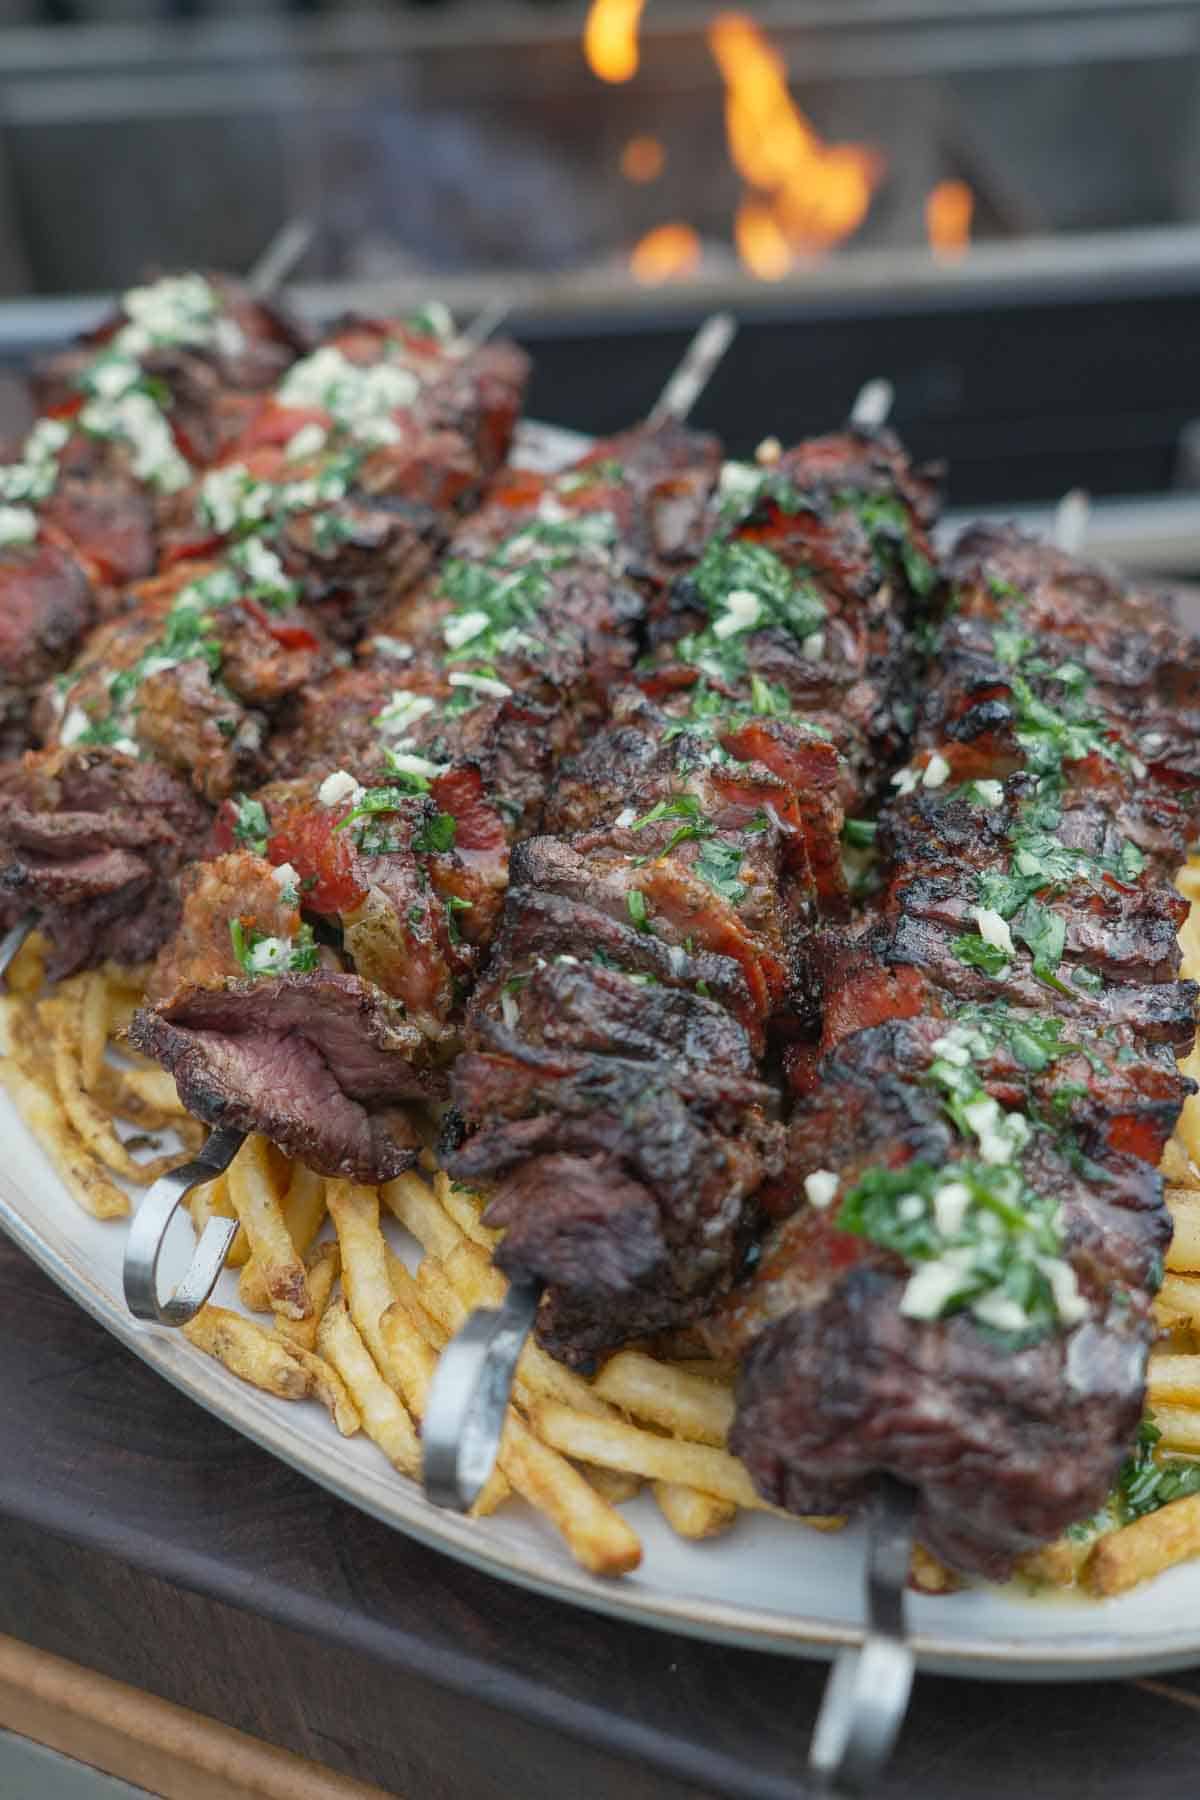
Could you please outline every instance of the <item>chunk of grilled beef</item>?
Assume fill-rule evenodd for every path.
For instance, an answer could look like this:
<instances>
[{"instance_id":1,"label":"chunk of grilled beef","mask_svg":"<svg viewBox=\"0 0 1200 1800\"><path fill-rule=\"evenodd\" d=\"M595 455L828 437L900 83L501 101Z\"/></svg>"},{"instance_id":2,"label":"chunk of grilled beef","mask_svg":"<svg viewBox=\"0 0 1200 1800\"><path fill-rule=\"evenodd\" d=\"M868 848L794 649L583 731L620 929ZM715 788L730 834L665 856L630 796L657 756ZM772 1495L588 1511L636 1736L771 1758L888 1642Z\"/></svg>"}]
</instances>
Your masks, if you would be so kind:
<instances>
[{"instance_id":1,"label":"chunk of grilled beef","mask_svg":"<svg viewBox=\"0 0 1200 1800\"><path fill-rule=\"evenodd\" d=\"M413 1066L418 1034L404 1018L402 1007L356 976L320 969L266 980L236 980L215 988L185 984L156 1006L139 1010L130 1026L130 1043L171 1071L187 1109L212 1126L260 1132L318 1173L370 1182L387 1181L414 1164L420 1147L415 1128L401 1103L432 1098L436 1084Z\"/></svg>"},{"instance_id":2,"label":"chunk of grilled beef","mask_svg":"<svg viewBox=\"0 0 1200 1800\"><path fill-rule=\"evenodd\" d=\"M1083 1153L1101 1161L1109 1151L1132 1152L1157 1167L1194 1082L1181 1073L1170 1045L1148 1043L1127 1025L1092 1027L1073 1036L1070 1022L1044 1009L1034 1012L1005 1002L956 1010L944 993L923 983L921 992L906 999L920 1009L847 1033L827 1014L822 1058L814 1064L797 1060L795 1086L803 1101L794 1118L795 1166L791 1158L781 1186L792 1204L805 1172L821 1165L818 1145L843 1104L835 1071L853 1070L879 1092L895 1077L906 1085L928 1077L931 1068L956 1041L969 1044L973 1070L986 1091L1007 1109L1018 1108L1052 1128L1072 1130ZM806 1121L807 1141L799 1136L799 1121Z\"/></svg>"},{"instance_id":3,"label":"chunk of grilled beef","mask_svg":"<svg viewBox=\"0 0 1200 1800\"><path fill-rule=\"evenodd\" d=\"M1070 659L1082 665L1094 685L1102 708L1130 725L1135 753L1160 778L1194 778L1194 746L1200 727L1200 689L1193 636L1179 627L1166 597L1125 587L1112 572L1022 535L1013 527L973 526L961 536L947 564L958 619L991 625L1011 623L1036 635L1050 662Z\"/></svg>"},{"instance_id":4,"label":"chunk of grilled beef","mask_svg":"<svg viewBox=\"0 0 1200 1800\"><path fill-rule=\"evenodd\" d=\"M780 1130L768 1121L771 1091L743 1076L690 1066L672 1055L646 1060L534 1047L492 1022L488 1053L466 1052L454 1067L451 1091L460 1114L483 1124L449 1159L450 1172L469 1182L483 1178L495 1183L487 1220L506 1229L496 1261L512 1276L540 1278L552 1287L539 1319L539 1334L554 1354L578 1367L592 1367L598 1355L636 1336L695 1317L731 1278L741 1256L746 1201L779 1158Z\"/></svg>"},{"instance_id":5,"label":"chunk of grilled beef","mask_svg":"<svg viewBox=\"0 0 1200 1800\"><path fill-rule=\"evenodd\" d=\"M282 309L254 299L243 285L223 275L209 274L205 278L213 294L223 327L188 344L155 344L134 352L141 366L167 389L175 434L182 450L196 465L212 462L244 426L245 412L237 398L272 388L307 342L304 332ZM122 304L112 316L68 348L34 364L30 380L38 412L62 415L79 405L82 381L97 357L131 321Z\"/></svg>"},{"instance_id":6,"label":"chunk of grilled beef","mask_svg":"<svg viewBox=\"0 0 1200 1800\"><path fill-rule=\"evenodd\" d=\"M113 749L49 750L27 756L18 774L0 788L0 888L22 912L32 907L52 945L46 972L56 980L108 958L136 964L150 958L174 929L180 914L174 879L184 863L197 854L208 832L209 814L184 783L161 765L141 763Z\"/></svg>"},{"instance_id":7,"label":"chunk of grilled beef","mask_svg":"<svg viewBox=\"0 0 1200 1800\"><path fill-rule=\"evenodd\" d=\"M10 546L0 553L0 759L18 756L33 740L32 707L41 686L68 663L95 617L95 601L81 566L69 552L41 537L29 546Z\"/></svg>"},{"instance_id":8,"label":"chunk of grilled beef","mask_svg":"<svg viewBox=\"0 0 1200 1800\"><path fill-rule=\"evenodd\" d=\"M954 1566L1002 1579L1019 1556L1099 1507L1107 1495L1142 1409L1145 1358L1154 1330L1150 1307L1170 1230L1157 1173L1138 1157L1109 1149L1101 1167L1062 1153L1051 1133L1037 1133L1023 1159L1022 1174L1035 1191L1054 1195L1061 1207L1064 1253L1092 1310L1082 1323L1027 1344L1002 1345L967 1313L932 1322L903 1316L900 1303L908 1273L900 1259L838 1226L837 1211L817 1212L794 1191L799 1210L772 1229L751 1280L735 1290L703 1329L715 1352L744 1354L733 1443L767 1498L796 1510L838 1511L860 1503L880 1469L919 1487L921 1539ZM929 1092L888 1074L881 1085L869 1058L847 1059L848 1044L789 1128L791 1167L832 1168L844 1194L866 1167L924 1161L937 1167L963 1152Z\"/></svg>"},{"instance_id":9,"label":"chunk of grilled beef","mask_svg":"<svg viewBox=\"0 0 1200 1800\"><path fill-rule=\"evenodd\" d=\"M66 680L44 694L34 716L48 742L72 743L84 736L105 741L128 739L166 765L188 775L197 791L213 806L237 788L257 785L265 770L264 750L270 710L323 675L330 665L330 647L301 608L271 614L251 597L210 608L200 641L185 608L189 588L212 575L212 566L197 565L143 585L138 609L95 630Z\"/></svg>"},{"instance_id":10,"label":"chunk of grilled beef","mask_svg":"<svg viewBox=\"0 0 1200 1800\"><path fill-rule=\"evenodd\" d=\"M962 1314L933 1327L905 1318L898 1309L905 1277L869 1267L849 1273L812 1306L795 1306L755 1340L741 1368L731 1448L744 1459L761 1494L797 1513L838 1513L860 1505L882 1469L919 1488L918 1537L952 1567L998 1580L1009 1576L1021 1555L1050 1541L1103 1504L1142 1416L1145 1358L1154 1329L1130 1310L1087 1322L1071 1334L998 1355L993 1344Z\"/></svg>"}]
</instances>

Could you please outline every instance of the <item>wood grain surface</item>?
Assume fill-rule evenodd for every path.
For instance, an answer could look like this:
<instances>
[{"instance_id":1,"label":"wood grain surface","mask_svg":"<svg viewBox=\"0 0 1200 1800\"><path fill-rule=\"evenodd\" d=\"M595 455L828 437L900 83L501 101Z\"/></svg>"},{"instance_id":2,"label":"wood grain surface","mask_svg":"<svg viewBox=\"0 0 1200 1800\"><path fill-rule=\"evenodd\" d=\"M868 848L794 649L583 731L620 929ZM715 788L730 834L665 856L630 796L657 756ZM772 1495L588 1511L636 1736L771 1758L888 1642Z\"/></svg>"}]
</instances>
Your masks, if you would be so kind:
<instances>
[{"instance_id":1,"label":"wood grain surface","mask_svg":"<svg viewBox=\"0 0 1200 1800\"><path fill-rule=\"evenodd\" d=\"M715 1647L595 1617L501 1584L407 1540L317 1489L178 1395L63 1296L13 1247L0 1238L0 1505L5 1549L0 1630L410 1800L705 1800L796 1800L824 1666ZM1182 1800L1200 1781L1200 1670L1146 1681L1055 1688L919 1678L909 1721L882 1795L892 1800L1128 1800Z\"/></svg>"}]
</instances>

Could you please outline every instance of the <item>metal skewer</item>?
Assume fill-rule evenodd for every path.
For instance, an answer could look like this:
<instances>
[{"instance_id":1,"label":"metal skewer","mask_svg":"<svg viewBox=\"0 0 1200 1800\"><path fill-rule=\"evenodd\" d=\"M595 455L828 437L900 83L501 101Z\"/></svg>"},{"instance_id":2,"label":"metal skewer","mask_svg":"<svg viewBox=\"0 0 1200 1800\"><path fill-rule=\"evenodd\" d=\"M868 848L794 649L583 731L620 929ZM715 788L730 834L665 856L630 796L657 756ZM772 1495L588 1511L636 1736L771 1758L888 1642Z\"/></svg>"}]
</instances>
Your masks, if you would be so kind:
<instances>
[{"instance_id":1,"label":"metal skewer","mask_svg":"<svg viewBox=\"0 0 1200 1800\"><path fill-rule=\"evenodd\" d=\"M906 1637L905 1594L912 1549L916 1492L887 1475L880 1480L869 1519L865 1587L867 1630L861 1647L841 1651L830 1672L811 1741L809 1766L822 1794L847 1800L864 1795L883 1770L893 1748L906 1712L914 1675L914 1657Z\"/></svg>"},{"instance_id":2,"label":"metal skewer","mask_svg":"<svg viewBox=\"0 0 1200 1800\"><path fill-rule=\"evenodd\" d=\"M35 911L28 912L0 938L0 982L3 982L11 965L37 924L38 916Z\"/></svg>"},{"instance_id":3,"label":"metal skewer","mask_svg":"<svg viewBox=\"0 0 1200 1800\"><path fill-rule=\"evenodd\" d=\"M315 235L315 226L309 218L297 217L286 222L275 234L247 272L245 287L256 300L266 299L280 287L308 251Z\"/></svg>"},{"instance_id":4,"label":"metal skewer","mask_svg":"<svg viewBox=\"0 0 1200 1800\"><path fill-rule=\"evenodd\" d=\"M1055 510L1051 535L1056 548L1070 555L1076 555L1082 550L1088 527L1091 505L1090 495L1084 489L1074 488L1062 496Z\"/></svg>"},{"instance_id":5,"label":"metal skewer","mask_svg":"<svg viewBox=\"0 0 1200 1800\"><path fill-rule=\"evenodd\" d=\"M245 1139L246 1133L235 1129L213 1130L193 1161L165 1173L154 1182L135 1212L126 1242L123 1270L124 1295L129 1309L138 1319L178 1327L194 1317L211 1294L239 1225L237 1218L211 1218L206 1225L183 1277L167 1300L159 1298L158 1267L168 1226L178 1206L193 1188L209 1183L229 1166Z\"/></svg>"},{"instance_id":6,"label":"metal skewer","mask_svg":"<svg viewBox=\"0 0 1200 1800\"><path fill-rule=\"evenodd\" d=\"M894 388L892 382L885 378L875 378L867 381L860 389L850 411L849 422L852 428L864 434L879 430L888 420L894 401Z\"/></svg>"},{"instance_id":7,"label":"metal skewer","mask_svg":"<svg viewBox=\"0 0 1200 1800\"><path fill-rule=\"evenodd\" d=\"M738 329L736 319L728 311L712 315L704 321L690 342L679 365L670 378L646 418L647 425L654 427L670 422L681 423L686 419L729 348Z\"/></svg>"}]
</instances>

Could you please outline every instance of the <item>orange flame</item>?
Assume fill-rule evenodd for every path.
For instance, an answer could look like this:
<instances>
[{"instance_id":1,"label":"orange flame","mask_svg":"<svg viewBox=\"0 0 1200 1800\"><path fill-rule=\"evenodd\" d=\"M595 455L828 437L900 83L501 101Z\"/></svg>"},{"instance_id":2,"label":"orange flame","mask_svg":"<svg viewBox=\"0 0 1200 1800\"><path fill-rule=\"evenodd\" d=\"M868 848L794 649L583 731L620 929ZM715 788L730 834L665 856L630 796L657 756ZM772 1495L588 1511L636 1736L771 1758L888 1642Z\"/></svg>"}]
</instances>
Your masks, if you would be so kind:
<instances>
[{"instance_id":1,"label":"orange flame","mask_svg":"<svg viewBox=\"0 0 1200 1800\"><path fill-rule=\"evenodd\" d=\"M925 220L928 237L935 256L943 260L956 260L964 255L969 245L974 208L974 195L968 184L960 180L947 179L937 183L927 197L925 205Z\"/></svg>"},{"instance_id":2,"label":"orange flame","mask_svg":"<svg viewBox=\"0 0 1200 1800\"><path fill-rule=\"evenodd\" d=\"M722 13L711 24L707 39L726 86L726 130L731 159L747 183L770 197L744 204L734 235L740 255L751 272L770 279L782 274L782 248L795 252L827 248L853 233L863 221L885 168L880 154L867 145L825 143L794 101L788 89L784 63L752 19L740 13ZM768 240L767 219L775 229Z\"/></svg>"},{"instance_id":3,"label":"orange flame","mask_svg":"<svg viewBox=\"0 0 1200 1800\"><path fill-rule=\"evenodd\" d=\"M646 285L656 285L688 275L697 268L701 255L701 243L693 227L681 222L671 222L655 228L642 237L631 253L630 267L635 279Z\"/></svg>"},{"instance_id":4,"label":"orange flame","mask_svg":"<svg viewBox=\"0 0 1200 1800\"><path fill-rule=\"evenodd\" d=\"M592 0L583 33L583 50L590 69L600 79L613 83L627 82L636 74L639 65L638 28L645 0Z\"/></svg>"},{"instance_id":5,"label":"orange flame","mask_svg":"<svg viewBox=\"0 0 1200 1800\"><path fill-rule=\"evenodd\" d=\"M770 281L781 279L791 268L794 258L790 244L769 203L748 197L741 204L735 217L734 239L743 267L760 279Z\"/></svg>"},{"instance_id":6,"label":"orange flame","mask_svg":"<svg viewBox=\"0 0 1200 1800\"><path fill-rule=\"evenodd\" d=\"M660 176L665 165L665 153L662 143L656 138L648 134L630 138L623 148L620 160L621 173L630 183L643 184L652 182Z\"/></svg>"}]
</instances>

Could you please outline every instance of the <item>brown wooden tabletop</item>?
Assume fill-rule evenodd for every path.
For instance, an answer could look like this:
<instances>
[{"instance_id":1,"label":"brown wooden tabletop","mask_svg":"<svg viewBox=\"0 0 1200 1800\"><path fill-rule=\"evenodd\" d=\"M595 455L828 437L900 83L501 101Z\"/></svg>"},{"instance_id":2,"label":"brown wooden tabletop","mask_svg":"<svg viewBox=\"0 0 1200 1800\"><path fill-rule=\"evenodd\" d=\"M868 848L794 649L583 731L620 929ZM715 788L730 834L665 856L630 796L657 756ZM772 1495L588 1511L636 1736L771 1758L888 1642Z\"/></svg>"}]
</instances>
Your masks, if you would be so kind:
<instances>
[{"instance_id":1,"label":"brown wooden tabletop","mask_svg":"<svg viewBox=\"0 0 1200 1800\"><path fill-rule=\"evenodd\" d=\"M326 1494L178 1395L62 1295L16 1249L0 1238L0 1503L6 1553L0 1591L0 1630L413 1800L679 1800L713 1795L796 1800L824 1666L720 1648L599 1618L499 1583L411 1542ZM983 1684L922 1677L884 1795L900 1800L1043 1800L1181 1800L1200 1791L1200 1670L1154 1680L1067 1687Z\"/></svg>"}]
</instances>

